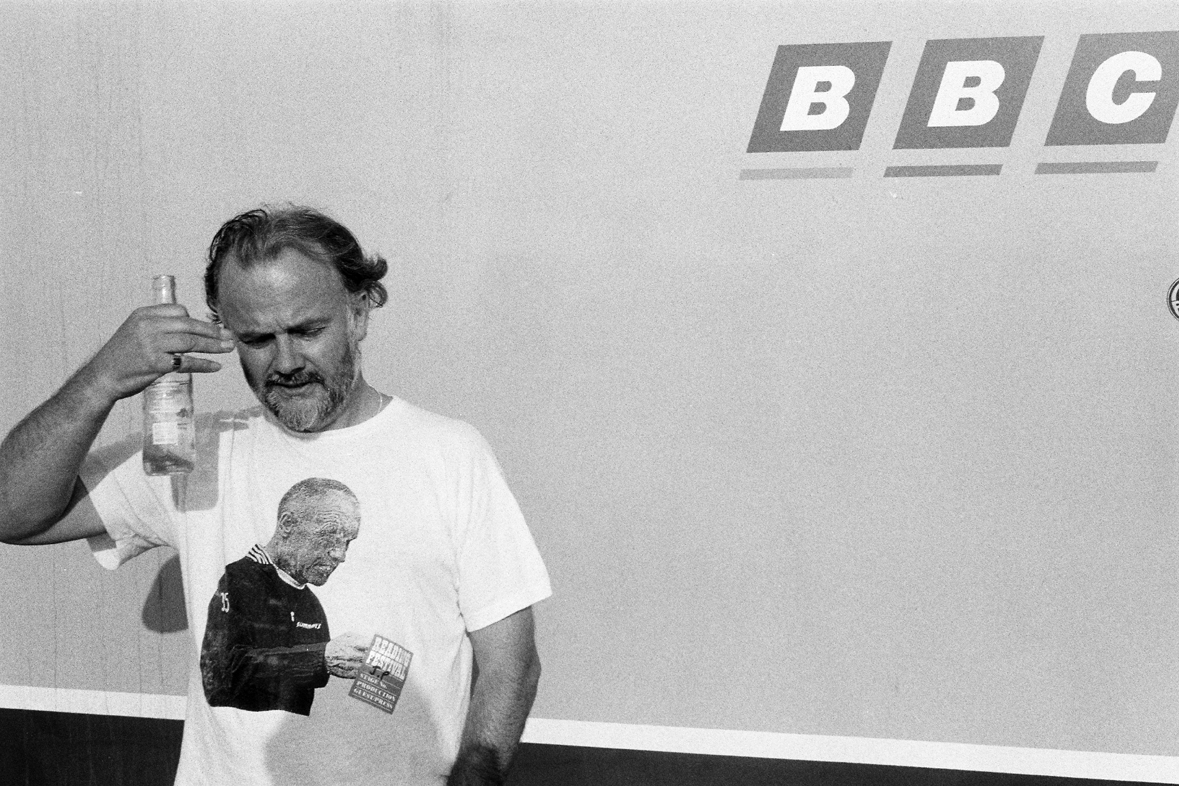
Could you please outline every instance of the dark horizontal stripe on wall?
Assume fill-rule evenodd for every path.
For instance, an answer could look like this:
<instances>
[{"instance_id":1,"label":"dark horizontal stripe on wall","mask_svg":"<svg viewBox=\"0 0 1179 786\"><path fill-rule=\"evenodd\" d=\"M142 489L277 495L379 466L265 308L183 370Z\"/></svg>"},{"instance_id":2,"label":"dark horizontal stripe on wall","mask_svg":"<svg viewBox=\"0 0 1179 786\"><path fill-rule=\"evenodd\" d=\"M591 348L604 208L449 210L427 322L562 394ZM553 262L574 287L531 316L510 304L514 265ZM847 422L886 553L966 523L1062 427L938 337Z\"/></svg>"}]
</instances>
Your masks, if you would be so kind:
<instances>
[{"instance_id":1,"label":"dark horizontal stripe on wall","mask_svg":"<svg viewBox=\"0 0 1179 786\"><path fill-rule=\"evenodd\" d=\"M950 177L973 176L996 176L1001 174L1002 168L1001 164L985 165L931 165L887 166L883 177Z\"/></svg>"},{"instance_id":2,"label":"dark horizontal stripe on wall","mask_svg":"<svg viewBox=\"0 0 1179 786\"><path fill-rule=\"evenodd\" d=\"M1158 161L1116 161L1114 162L1069 162L1059 163L1047 162L1038 164L1035 171L1036 175L1045 174L1106 174L1129 173L1151 173L1157 170Z\"/></svg>"},{"instance_id":3,"label":"dark horizontal stripe on wall","mask_svg":"<svg viewBox=\"0 0 1179 786\"><path fill-rule=\"evenodd\" d=\"M173 782L178 764L183 721L39 711L0 709L0 784L7 786L168 786Z\"/></svg>"},{"instance_id":4,"label":"dark horizontal stripe on wall","mask_svg":"<svg viewBox=\"0 0 1179 786\"><path fill-rule=\"evenodd\" d=\"M849 167L799 167L795 168L753 169L742 169L739 176L739 180L766 180L801 179L851 178L855 170Z\"/></svg>"},{"instance_id":5,"label":"dark horizontal stripe on wall","mask_svg":"<svg viewBox=\"0 0 1179 786\"><path fill-rule=\"evenodd\" d=\"M522 745L508 783L512 786L726 786L1104 786L1132 786L1124 782L1090 779L989 773L913 767L801 761L532 744Z\"/></svg>"},{"instance_id":6,"label":"dark horizontal stripe on wall","mask_svg":"<svg viewBox=\"0 0 1179 786\"><path fill-rule=\"evenodd\" d=\"M1123 782L1042 776L1001 774L912 767L768 759L522 743L507 786L783 786L1052 786L1128 786ZM7 786L166 786L173 781L179 757L183 721L22 710L0 709L0 784Z\"/></svg>"}]
</instances>

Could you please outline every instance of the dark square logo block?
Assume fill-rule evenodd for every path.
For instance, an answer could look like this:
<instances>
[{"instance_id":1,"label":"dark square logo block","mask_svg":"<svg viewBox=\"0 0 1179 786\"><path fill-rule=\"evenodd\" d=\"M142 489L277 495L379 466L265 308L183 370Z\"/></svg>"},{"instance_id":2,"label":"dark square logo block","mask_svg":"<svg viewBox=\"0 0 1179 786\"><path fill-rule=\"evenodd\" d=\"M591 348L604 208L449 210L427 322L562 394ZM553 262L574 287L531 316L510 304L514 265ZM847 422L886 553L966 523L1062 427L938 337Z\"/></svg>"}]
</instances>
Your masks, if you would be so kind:
<instances>
[{"instance_id":1,"label":"dark square logo block","mask_svg":"<svg viewBox=\"0 0 1179 786\"><path fill-rule=\"evenodd\" d=\"M1165 142L1179 99L1179 31L1117 34L1088 34L1080 37L1045 144L1050 145L1144 144Z\"/></svg>"},{"instance_id":2,"label":"dark square logo block","mask_svg":"<svg viewBox=\"0 0 1179 786\"><path fill-rule=\"evenodd\" d=\"M778 48L747 150L751 153L768 152L858 150L868 120L892 42L867 42L865 43L784 45Z\"/></svg>"},{"instance_id":3,"label":"dark square logo block","mask_svg":"<svg viewBox=\"0 0 1179 786\"><path fill-rule=\"evenodd\" d=\"M927 40L893 149L967 148L1005 147L1010 144L1039 54L1043 36L964 39Z\"/></svg>"}]
</instances>

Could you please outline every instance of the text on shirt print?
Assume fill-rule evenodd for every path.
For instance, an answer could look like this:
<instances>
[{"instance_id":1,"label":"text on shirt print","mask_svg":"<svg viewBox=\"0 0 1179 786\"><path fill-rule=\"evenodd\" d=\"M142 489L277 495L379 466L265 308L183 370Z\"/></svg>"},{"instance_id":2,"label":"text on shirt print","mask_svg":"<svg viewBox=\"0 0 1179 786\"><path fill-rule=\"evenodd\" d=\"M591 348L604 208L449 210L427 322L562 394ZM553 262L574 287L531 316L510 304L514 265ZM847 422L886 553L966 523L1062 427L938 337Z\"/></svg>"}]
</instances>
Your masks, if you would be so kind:
<instances>
[{"instance_id":1,"label":"text on shirt print","mask_svg":"<svg viewBox=\"0 0 1179 786\"><path fill-rule=\"evenodd\" d=\"M406 680L413 652L377 634L368 651L364 666L359 672L349 695L388 713L393 712Z\"/></svg>"}]
</instances>

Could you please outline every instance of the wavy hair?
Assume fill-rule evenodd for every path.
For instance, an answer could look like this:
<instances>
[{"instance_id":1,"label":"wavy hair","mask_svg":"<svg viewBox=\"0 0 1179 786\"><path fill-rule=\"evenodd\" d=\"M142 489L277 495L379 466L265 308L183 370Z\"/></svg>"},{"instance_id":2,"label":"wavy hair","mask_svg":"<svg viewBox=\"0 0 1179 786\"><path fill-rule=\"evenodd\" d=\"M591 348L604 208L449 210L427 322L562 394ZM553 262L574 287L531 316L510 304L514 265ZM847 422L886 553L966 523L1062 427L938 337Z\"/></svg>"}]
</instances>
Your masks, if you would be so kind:
<instances>
[{"instance_id":1,"label":"wavy hair","mask_svg":"<svg viewBox=\"0 0 1179 786\"><path fill-rule=\"evenodd\" d=\"M332 265L339 273L347 292L365 295L371 308L383 306L388 300L387 290L380 281L388 271L388 263L379 255L366 255L353 234L340 223L316 209L295 205L286 205L278 207L265 206L242 213L224 223L213 238L208 251L204 280L207 304L213 320L220 323L218 308L220 271L226 260L232 259L244 267L272 260L285 250L293 249L316 261Z\"/></svg>"}]
</instances>

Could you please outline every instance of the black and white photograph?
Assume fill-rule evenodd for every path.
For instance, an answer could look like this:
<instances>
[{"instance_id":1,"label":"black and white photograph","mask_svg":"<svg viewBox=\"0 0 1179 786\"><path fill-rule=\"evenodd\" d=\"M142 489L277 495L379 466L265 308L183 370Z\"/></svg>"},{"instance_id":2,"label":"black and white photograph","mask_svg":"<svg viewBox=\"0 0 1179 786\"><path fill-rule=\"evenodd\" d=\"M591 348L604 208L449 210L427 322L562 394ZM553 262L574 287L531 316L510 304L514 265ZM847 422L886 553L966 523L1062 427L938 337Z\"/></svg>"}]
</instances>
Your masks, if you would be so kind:
<instances>
[{"instance_id":1,"label":"black and white photograph","mask_svg":"<svg viewBox=\"0 0 1179 786\"><path fill-rule=\"evenodd\" d=\"M1143 0L0 0L0 614L0 784L67 786L832 786L1034 786L1179 785L1179 3Z\"/></svg>"}]
</instances>

